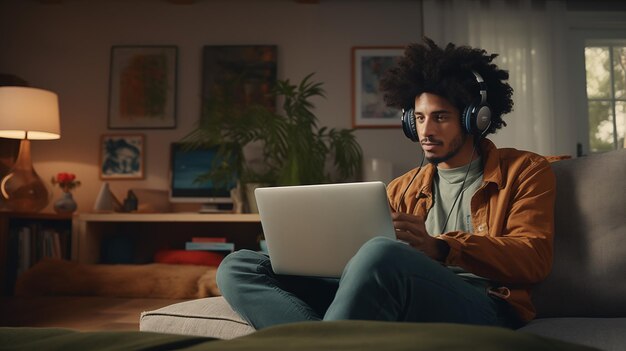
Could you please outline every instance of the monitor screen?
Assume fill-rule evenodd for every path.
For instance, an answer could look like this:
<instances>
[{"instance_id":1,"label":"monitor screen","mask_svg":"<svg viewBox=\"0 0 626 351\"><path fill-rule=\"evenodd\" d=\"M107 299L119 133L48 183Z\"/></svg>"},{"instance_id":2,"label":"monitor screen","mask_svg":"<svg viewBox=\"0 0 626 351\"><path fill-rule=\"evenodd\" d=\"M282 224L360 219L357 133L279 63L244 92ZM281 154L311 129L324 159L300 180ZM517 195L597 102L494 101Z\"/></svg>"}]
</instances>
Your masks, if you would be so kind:
<instances>
[{"instance_id":1,"label":"monitor screen","mask_svg":"<svg viewBox=\"0 0 626 351\"><path fill-rule=\"evenodd\" d=\"M171 143L170 181L170 201L175 202L188 202L209 204L232 204L232 200L230 196L230 190L236 186L236 176L225 186L216 186L210 181L198 181L199 177L209 172L214 165L216 160L218 147L212 147L193 149L187 149L183 143Z\"/></svg>"}]
</instances>

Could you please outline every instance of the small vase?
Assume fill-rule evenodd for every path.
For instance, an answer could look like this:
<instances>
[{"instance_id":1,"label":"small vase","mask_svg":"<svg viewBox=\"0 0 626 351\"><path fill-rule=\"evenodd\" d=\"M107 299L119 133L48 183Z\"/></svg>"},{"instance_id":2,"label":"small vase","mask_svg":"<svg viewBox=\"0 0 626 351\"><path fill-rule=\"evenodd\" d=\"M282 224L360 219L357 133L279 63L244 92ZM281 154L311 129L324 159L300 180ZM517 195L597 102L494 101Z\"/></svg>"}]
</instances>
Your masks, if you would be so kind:
<instances>
[{"instance_id":1,"label":"small vase","mask_svg":"<svg viewBox=\"0 0 626 351\"><path fill-rule=\"evenodd\" d=\"M77 208L77 204L73 198L72 193L68 191L69 192L64 192L61 198L54 202L54 211L60 214L67 213L73 213Z\"/></svg>"}]
</instances>

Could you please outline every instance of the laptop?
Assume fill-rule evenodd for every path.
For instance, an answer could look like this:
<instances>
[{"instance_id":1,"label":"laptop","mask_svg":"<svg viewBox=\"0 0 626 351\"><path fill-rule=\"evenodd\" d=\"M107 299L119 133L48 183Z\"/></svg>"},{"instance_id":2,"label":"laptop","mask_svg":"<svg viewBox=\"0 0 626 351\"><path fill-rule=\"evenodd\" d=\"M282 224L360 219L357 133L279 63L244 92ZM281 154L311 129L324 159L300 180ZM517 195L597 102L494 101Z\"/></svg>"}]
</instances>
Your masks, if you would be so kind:
<instances>
[{"instance_id":1,"label":"laptop","mask_svg":"<svg viewBox=\"0 0 626 351\"><path fill-rule=\"evenodd\" d=\"M361 182L353 183L259 188L254 191L269 255L275 274L327 277L340 277L346 264L366 241L377 236L381 236L396 239L384 183L380 182Z\"/></svg>"}]
</instances>

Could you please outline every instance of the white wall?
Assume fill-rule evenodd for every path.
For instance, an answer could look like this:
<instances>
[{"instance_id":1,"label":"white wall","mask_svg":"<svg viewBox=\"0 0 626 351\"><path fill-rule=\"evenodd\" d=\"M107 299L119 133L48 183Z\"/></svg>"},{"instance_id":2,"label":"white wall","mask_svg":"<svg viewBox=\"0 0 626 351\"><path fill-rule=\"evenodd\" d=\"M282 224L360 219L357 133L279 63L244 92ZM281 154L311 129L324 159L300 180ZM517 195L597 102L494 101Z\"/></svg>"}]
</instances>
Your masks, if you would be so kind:
<instances>
[{"instance_id":1,"label":"white wall","mask_svg":"<svg viewBox=\"0 0 626 351\"><path fill-rule=\"evenodd\" d=\"M419 1L396 0L380 1L321 0L319 4L299 4L292 1L214 1L200 0L194 5L173 5L164 1L130 0L64 0L61 4L45 5L36 1L0 0L0 72L18 75L34 86L52 90L60 96L62 139L55 141L33 141L32 146L33 158L37 172L46 181L59 171L74 172L83 183L75 193L81 211L90 211L101 184L98 174L99 139L102 134L127 132L107 129L107 112L110 48L114 45L177 45L179 49L177 128L166 130L127 130L132 133L140 132L146 135L146 179L141 181L113 181L110 188L122 199L129 187L146 187L167 189L169 143L177 140L192 130L200 112L201 49L203 45L258 44L274 44L278 46L278 77L298 81L310 72L316 72L316 79L324 83L328 99L316 101L316 111L322 125L344 128L351 127L350 50L352 46L402 45L421 40L421 5ZM392 161L395 176L409 169L419 160L418 147L403 137L400 129L358 130L357 135L366 158L377 157ZM60 190L55 188L53 198L59 197Z\"/></svg>"}]
</instances>

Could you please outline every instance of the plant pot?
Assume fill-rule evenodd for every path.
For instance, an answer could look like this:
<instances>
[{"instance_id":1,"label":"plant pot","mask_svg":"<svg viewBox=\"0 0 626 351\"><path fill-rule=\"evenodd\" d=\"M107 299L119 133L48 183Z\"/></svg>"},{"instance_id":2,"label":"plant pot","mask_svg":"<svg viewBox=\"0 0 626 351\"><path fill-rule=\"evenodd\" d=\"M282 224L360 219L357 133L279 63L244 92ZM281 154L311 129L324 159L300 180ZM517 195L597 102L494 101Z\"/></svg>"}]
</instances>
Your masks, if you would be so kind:
<instances>
[{"instance_id":1,"label":"plant pot","mask_svg":"<svg viewBox=\"0 0 626 351\"><path fill-rule=\"evenodd\" d=\"M56 201L53 206L55 211L60 214L69 213L73 213L77 208L77 204L74 199L71 192L64 192L61 198Z\"/></svg>"}]
</instances>

